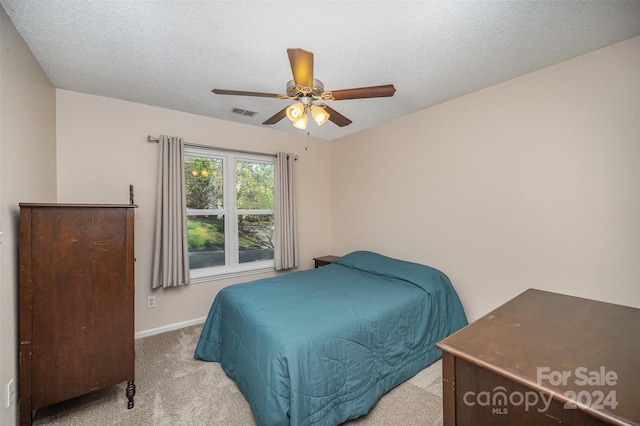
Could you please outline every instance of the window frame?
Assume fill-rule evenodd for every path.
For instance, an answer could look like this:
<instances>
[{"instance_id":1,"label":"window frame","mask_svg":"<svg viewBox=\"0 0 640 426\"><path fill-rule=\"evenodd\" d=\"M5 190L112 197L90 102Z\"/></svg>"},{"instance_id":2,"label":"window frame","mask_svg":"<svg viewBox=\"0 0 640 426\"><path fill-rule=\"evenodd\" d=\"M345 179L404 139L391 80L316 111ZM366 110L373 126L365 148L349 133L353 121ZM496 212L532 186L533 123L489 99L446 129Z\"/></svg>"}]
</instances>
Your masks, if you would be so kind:
<instances>
[{"instance_id":1,"label":"window frame","mask_svg":"<svg viewBox=\"0 0 640 426\"><path fill-rule=\"evenodd\" d=\"M275 170L276 165L275 156L223 150L198 146L184 145L184 156L204 157L218 160L222 160L223 174L223 209L186 209L187 221L189 216L204 215L224 215L225 243L225 265L193 269L189 267L190 281L195 283L274 271L275 267L275 259L262 260L240 263L239 256L238 216L245 214L267 214L276 215L275 206L276 188L275 181L276 177L274 172L274 209L253 210L249 209L238 209L236 200L237 192L237 162L244 162L261 163L273 165Z\"/></svg>"}]
</instances>

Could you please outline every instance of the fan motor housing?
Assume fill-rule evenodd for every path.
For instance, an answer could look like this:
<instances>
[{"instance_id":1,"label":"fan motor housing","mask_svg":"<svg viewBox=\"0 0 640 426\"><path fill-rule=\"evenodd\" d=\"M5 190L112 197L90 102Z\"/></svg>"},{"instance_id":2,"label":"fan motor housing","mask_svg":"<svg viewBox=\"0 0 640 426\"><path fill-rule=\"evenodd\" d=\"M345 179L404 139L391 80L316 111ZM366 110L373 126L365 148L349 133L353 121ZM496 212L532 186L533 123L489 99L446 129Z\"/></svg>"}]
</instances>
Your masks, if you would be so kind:
<instances>
[{"instance_id":1,"label":"fan motor housing","mask_svg":"<svg viewBox=\"0 0 640 426\"><path fill-rule=\"evenodd\" d=\"M324 91L324 84L320 81L316 79L313 79L313 87L300 86L296 85L294 81L292 80L287 83L287 88L286 92L289 97L295 98L301 96L307 96L320 97Z\"/></svg>"}]
</instances>

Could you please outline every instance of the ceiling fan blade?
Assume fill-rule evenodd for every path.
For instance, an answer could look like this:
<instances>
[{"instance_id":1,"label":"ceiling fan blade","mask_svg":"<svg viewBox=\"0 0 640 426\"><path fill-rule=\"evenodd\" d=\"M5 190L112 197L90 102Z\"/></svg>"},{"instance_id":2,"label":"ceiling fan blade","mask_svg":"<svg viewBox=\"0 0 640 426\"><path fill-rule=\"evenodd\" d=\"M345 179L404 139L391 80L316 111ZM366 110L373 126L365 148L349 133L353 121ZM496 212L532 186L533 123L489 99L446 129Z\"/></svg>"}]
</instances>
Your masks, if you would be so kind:
<instances>
[{"instance_id":1,"label":"ceiling fan blade","mask_svg":"<svg viewBox=\"0 0 640 426\"><path fill-rule=\"evenodd\" d=\"M395 87L391 84L387 85L366 87L338 90L331 92L335 100L357 99L364 98L389 97L394 95L396 91Z\"/></svg>"},{"instance_id":2,"label":"ceiling fan blade","mask_svg":"<svg viewBox=\"0 0 640 426\"><path fill-rule=\"evenodd\" d=\"M287 106L280 111L262 123L262 124L266 125L270 125L275 124L281 120L285 117L286 117L286 112Z\"/></svg>"},{"instance_id":3,"label":"ceiling fan blade","mask_svg":"<svg viewBox=\"0 0 640 426\"><path fill-rule=\"evenodd\" d=\"M352 121L344 116L333 109L326 105L325 104L325 109L329 114L329 120L340 127L343 127L348 125L352 123Z\"/></svg>"},{"instance_id":4,"label":"ceiling fan blade","mask_svg":"<svg viewBox=\"0 0 640 426\"><path fill-rule=\"evenodd\" d=\"M313 53L297 48L299 49L287 49L287 51L291 67L295 84L299 86L308 87L313 87L313 68L314 58Z\"/></svg>"},{"instance_id":5,"label":"ceiling fan blade","mask_svg":"<svg viewBox=\"0 0 640 426\"><path fill-rule=\"evenodd\" d=\"M215 94L230 95L247 96L262 97L277 98L281 96L277 94L258 92L242 91L230 90L218 89L214 89L211 91Z\"/></svg>"}]
</instances>

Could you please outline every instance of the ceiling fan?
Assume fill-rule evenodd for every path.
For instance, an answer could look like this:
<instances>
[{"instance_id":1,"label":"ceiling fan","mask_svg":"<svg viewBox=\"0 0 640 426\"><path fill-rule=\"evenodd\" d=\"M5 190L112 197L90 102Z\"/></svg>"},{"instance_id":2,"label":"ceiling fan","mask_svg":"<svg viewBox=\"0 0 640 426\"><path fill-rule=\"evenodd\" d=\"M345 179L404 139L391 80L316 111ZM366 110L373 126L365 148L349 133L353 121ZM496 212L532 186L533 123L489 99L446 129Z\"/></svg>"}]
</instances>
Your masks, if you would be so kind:
<instances>
[{"instance_id":1,"label":"ceiling fan","mask_svg":"<svg viewBox=\"0 0 640 426\"><path fill-rule=\"evenodd\" d=\"M353 122L324 103L313 103L317 101L327 102L338 100L384 97L393 96L396 90L392 84L330 91L324 91L324 84L313 77L313 66L314 60L313 53L298 48L296 49L287 49L289 60L293 75L293 80L287 83L286 94L278 94L244 91L217 89L212 90L213 94L248 96L265 97L298 101L284 108L261 124L272 125L287 117L293 122L294 127L301 129L307 129L307 118L309 114L319 126L328 120L341 127L349 125Z\"/></svg>"}]
</instances>

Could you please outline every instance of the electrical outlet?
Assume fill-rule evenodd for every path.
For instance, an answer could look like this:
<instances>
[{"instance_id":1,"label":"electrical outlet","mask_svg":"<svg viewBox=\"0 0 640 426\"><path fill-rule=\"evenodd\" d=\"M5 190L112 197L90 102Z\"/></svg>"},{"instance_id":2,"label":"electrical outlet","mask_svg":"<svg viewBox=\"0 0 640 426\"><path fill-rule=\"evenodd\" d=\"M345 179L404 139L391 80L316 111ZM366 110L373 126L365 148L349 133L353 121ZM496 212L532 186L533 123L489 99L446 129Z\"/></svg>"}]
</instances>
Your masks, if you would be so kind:
<instances>
[{"instance_id":1,"label":"electrical outlet","mask_svg":"<svg viewBox=\"0 0 640 426\"><path fill-rule=\"evenodd\" d=\"M147 307L148 309L157 307L156 306L156 296L148 296L147 299Z\"/></svg>"},{"instance_id":2,"label":"electrical outlet","mask_svg":"<svg viewBox=\"0 0 640 426\"><path fill-rule=\"evenodd\" d=\"M16 398L16 388L14 379L11 379L8 384L7 387L7 396L6 407L9 408L15 404Z\"/></svg>"}]
</instances>

